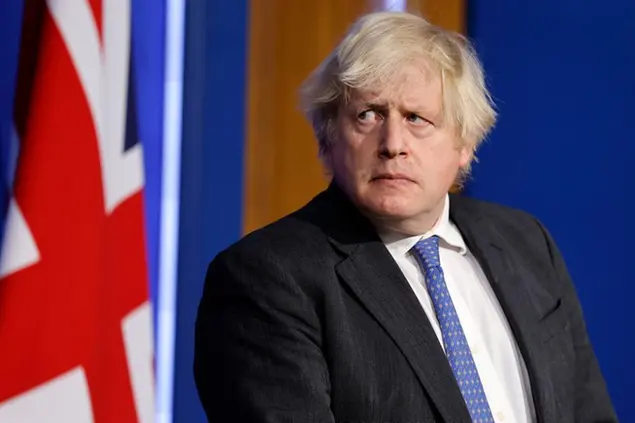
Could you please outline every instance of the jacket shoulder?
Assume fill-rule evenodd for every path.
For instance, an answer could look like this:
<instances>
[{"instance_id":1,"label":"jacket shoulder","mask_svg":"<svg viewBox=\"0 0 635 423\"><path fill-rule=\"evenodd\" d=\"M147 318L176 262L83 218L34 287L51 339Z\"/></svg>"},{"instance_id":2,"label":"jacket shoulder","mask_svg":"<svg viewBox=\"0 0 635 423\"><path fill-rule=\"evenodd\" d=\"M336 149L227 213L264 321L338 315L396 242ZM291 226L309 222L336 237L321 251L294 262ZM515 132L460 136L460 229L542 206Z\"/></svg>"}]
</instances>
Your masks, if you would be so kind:
<instances>
[{"instance_id":1,"label":"jacket shoulder","mask_svg":"<svg viewBox=\"0 0 635 423\"><path fill-rule=\"evenodd\" d=\"M336 258L325 234L316 222L304 216L304 210L299 210L251 232L219 252L209 262L205 278L205 285L208 296L229 294L254 299L262 303L267 301L279 308L281 299L286 298L296 302L305 302L307 310L322 296L325 272L333 269Z\"/></svg>"},{"instance_id":2,"label":"jacket shoulder","mask_svg":"<svg viewBox=\"0 0 635 423\"><path fill-rule=\"evenodd\" d=\"M557 248L550 234L544 224L533 214L521 209L497 203L461 196L452 196L452 206L455 210L453 214L459 221L472 220L479 220L488 230L496 233L511 247L531 254L538 255L543 259L550 259Z\"/></svg>"},{"instance_id":3,"label":"jacket shoulder","mask_svg":"<svg viewBox=\"0 0 635 423\"><path fill-rule=\"evenodd\" d=\"M463 209L475 215L485 215L489 217L497 218L507 220L515 220L519 219L524 220L536 220L535 216L524 210L499 203L479 199L467 196L459 195L452 195L451 197L452 207Z\"/></svg>"},{"instance_id":4,"label":"jacket shoulder","mask_svg":"<svg viewBox=\"0 0 635 423\"><path fill-rule=\"evenodd\" d=\"M328 238L320 223L319 211L310 203L301 208L243 236L218 253L214 259L225 259L245 261L247 260L253 263L272 262L279 264L284 262L286 266L294 262L299 262L311 258L316 259L327 251L328 243Z\"/></svg>"},{"instance_id":5,"label":"jacket shoulder","mask_svg":"<svg viewBox=\"0 0 635 423\"><path fill-rule=\"evenodd\" d=\"M506 205L498 203L477 199L465 196L451 196L452 208L458 211L457 215L473 218L485 219L500 229L505 229L526 233L543 232L545 228L536 216L524 210Z\"/></svg>"}]
</instances>

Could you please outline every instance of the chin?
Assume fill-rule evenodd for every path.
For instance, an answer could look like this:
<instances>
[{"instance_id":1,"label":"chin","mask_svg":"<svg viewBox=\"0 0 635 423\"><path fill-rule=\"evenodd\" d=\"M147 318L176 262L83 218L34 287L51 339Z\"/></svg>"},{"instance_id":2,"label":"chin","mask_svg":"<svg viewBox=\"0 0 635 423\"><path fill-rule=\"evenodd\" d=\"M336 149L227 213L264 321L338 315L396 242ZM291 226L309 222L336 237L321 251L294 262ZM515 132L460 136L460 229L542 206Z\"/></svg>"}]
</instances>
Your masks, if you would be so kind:
<instances>
[{"instance_id":1,"label":"chin","mask_svg":"<svg viewBox=\"0 0 635 423\"><path fill-rule=\"evenodd\" d=\"M378 217L387 218L407 218L416 213L417 209L416 205L412 204L412 200L401 198L397 198L389 196L380 196L372 198L368 198L364 203L366 209L372 214Z\"/></svg>"}]
</instances>

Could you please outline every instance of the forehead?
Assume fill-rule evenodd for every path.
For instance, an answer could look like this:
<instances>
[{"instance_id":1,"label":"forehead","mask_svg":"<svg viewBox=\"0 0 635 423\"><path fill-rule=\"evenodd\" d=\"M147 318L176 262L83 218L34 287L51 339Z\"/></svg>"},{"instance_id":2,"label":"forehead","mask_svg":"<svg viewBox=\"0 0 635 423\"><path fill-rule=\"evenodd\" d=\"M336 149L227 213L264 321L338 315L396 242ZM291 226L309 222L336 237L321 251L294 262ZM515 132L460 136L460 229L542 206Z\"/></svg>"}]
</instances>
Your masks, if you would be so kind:
<instances>
[{"instance_id":1,"label":"forehead","mask_svg":"<svg viewBox=\"0 0 635 423\"><path fill-rule=\"evenodd\" d=\"M350 94L350 99L352 104L367 103L378 104L417 109L431 109L440 110L442 106L442 87L440 74L424 64L418 63L412 63L401 66L388 78L381 82L370 83L371 88L353 89Z\"/></svg>"}]
</instances>

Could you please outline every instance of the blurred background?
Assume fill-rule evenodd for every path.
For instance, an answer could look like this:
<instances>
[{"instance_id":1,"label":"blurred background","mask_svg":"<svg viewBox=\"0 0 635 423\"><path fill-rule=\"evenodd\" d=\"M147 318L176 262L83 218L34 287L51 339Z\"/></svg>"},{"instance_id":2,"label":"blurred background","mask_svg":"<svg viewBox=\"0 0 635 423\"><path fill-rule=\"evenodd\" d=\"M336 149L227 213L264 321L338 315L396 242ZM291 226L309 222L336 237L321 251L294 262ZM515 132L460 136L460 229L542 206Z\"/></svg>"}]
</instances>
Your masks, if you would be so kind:
<instances>
[{"instance_id":1,"label":"blurred background","mask_svg":"<svg viewBox=\"0 0 635 423\"><path fill-rule=\"evenodd\" d=\"M0 422L31 422L42 416L53 422L205 422L192 377L194 319L207 265L219 251L246 234L298 208L326 186L311 128L299 112L297 86L333 48L349 25L365 11L391 8L421 13L432 22L470 37L482 61L499 116L498 124L481 151L464 194L524 209L536 215L550 230L565 257L585 311L589 332L621 421L635 422L631 396L635 388L635 324L634 220L631 206L635 176L631 161L635 154L635 2L631 0L578 1L560 0L371 0L133 0L3 0L0 7L0 218Z\"/></svg>"}]
</instances>

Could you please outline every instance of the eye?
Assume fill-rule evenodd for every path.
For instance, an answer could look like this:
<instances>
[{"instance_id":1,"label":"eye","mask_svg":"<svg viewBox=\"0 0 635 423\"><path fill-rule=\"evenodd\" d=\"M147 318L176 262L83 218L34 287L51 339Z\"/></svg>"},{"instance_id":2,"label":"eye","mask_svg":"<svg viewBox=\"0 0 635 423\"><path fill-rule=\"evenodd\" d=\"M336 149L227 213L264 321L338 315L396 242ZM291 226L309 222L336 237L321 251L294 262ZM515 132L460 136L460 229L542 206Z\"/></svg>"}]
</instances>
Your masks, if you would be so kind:
<instances>
[{"instance_id":1,"label":"eye","mask_svg":"<svg viewBox=\"0 0 635 423\"><path fill-rule=\"evenodd\" d=\"M370 109L363 111L357 115L357 120L363 123L375 121L377 118L377 113L374 111Z\"/></svg>"},{"instance_id":2,"label":"eye","mask_svg":"<svg viewBox=\"0 0 635 423\"><path fill-rule=\"evenodd\" d=\"M433 124L429 121L414 113L409 113L406 117L407 120L417 126L425 126Z\"/></svg>"}]
</instances>

